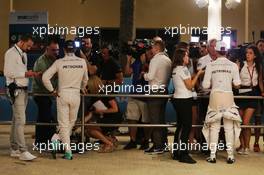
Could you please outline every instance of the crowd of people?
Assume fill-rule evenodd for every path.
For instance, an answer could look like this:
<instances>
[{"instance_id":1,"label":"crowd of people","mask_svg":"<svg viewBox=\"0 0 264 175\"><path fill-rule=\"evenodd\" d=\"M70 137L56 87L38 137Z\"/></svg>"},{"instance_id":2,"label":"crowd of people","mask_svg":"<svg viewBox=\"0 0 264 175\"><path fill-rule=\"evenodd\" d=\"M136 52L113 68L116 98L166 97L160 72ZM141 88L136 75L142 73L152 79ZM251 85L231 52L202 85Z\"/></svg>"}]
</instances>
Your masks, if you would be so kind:
<instances>
[{"instance_id":1,"label":"crowd of people","mask_svg":"<svg viewBox=\"0 0 264 175\"><path fill-rule=\"evenodd\" d=\"M77 119L80 106L80 93L87 94L98 94L98 97L85 97L85 123L102 123L111 124L120 123L124 120L115 97L100 97L102 86L122 85L124 76L131 76L133 86L140 86L143 90L145 86L150 86L150 95L168 95L168 85L171 78L174 86L173 96L170 100L176 112L175 118L177 122L173 145L168 149L168 129L164 127L149 127L143 128L129 127L130 141L124 146L124 150L136 149L139 143L145 154L161 154L171 149L173 159L180 162L193 164L197 162L189 155L189 143L204 143L208 145L207 151L209 156L206 160L210 163L216 163L219 140L224 140L227 157L227 163L231 164L235 162L235 152L244 155L249 155L251 128L240 128L240 124L249 125L252 117L264 107L262 101L253 99L234 99L234 95L257 96L264 96L263 80L264 68L264 40L260 40L255 44L251 44L246 48L245 59L231 58L225 43L213 39L202 45L197 45L198 53L194 57L190 50L193 46L181 41L175 48L174 54L170 58L166 51L165 42L159 37L153 38L152 43L135 59L132 54L127 54L124 69L111 54L110 49L106 46L101 47L100 54L93 49L91 38L85 36L82 40L82 48L75 50L74 41L66 41L64 47L65 57L58 59L59 45L56 40L50 40L47 44L45 53L36 60L33 71L27 69L27 57L26 52L31 49L33 42L31 36L25 35L12 47L5 53L4 73L13 110L12 128L10 138L11 148L10 157L18 157L22 160L32 160L37 158L27 150L24 134L24 126L26 121L25 112L27 104L27 96L28 78L33 78L33 94L53 94L35 96L34 99L38 107L38 115L37 122L50 123L58 122L58 129L54 126L36 126L35 135L35 144L48 143L51 139L54 133L58 132L59 140L66 145L64 152L64 158L69 160L73 158L71 147L71 136L81 131L79 126L74 126ZM147 98L129 98L125 114L125 120L130 124L165 124L165 110L168 98L153 98L145 96ZM118 127L107 127L85 126L85 135L87 139L91 137L99 140L100 146L97 151L101 153L113 152L117 148L118 141L115 135ZM255 129L255 135L254 152L260 152L259 141L260 129ZM57 119L52 112L52 104L56 97ZM197 99L197 93L205 94L210 92L209 98ZM255 120L257 124L261 124L261 117L256 115ZM195 128L191 125L204 124L202 129ZM143 94L133 90L130 94ZM58 142L53 142L53 148L55 149ZM236 147L240 139L240 147ZM221 131L221 124L225 126Z\"/></svg>"}]
</instances>

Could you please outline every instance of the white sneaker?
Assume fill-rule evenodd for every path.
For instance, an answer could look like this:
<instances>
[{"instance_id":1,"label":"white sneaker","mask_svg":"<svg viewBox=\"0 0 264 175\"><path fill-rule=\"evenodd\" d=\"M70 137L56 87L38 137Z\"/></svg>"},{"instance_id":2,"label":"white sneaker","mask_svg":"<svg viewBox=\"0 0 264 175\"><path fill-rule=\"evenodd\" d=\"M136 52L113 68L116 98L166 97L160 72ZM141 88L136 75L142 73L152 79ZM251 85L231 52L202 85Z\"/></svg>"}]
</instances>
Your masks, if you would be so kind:
<instances>
[{"instance_id":1,"label":"white sneaker","mask_svg":"<svg viewBox=\"0 0 264 175\"><path fill-rule=\"evenodd\" d=\"M238 151L237 149L237 153L241 155L244 155L245 151L245 149L244 148L240 148Z\"/></svg>"},{"instance_id":2,"label":"white sneaker","mask_svg":"<svg viewBox=\"0 0 264 175\"><path fill-rule=\"evenodd\" d=\"M38 158L30 153L31 152L26 151L22 153L21 154L19 158L21 160L28 161Z\"/></svg>"},{"instance_id":3,"label":"white sneaker","mask_svg":"<svg viewBox=\"0 0 264 175\"><path fill-rule=\"evenodd\" d=\"M11 150L10 152L10 156L13 157L18 157L16 158L20 157L21 153L20 150Z\"/></svg>"},{"instance_id":4,"label":"white sneaker","mask_svg":"<svg viewBox=\"0 0 264 175\"><path fill-rule=\"evenodd\" d=\"M249 148L245 148L244 153L244 155L249 155L250 151Z\"/></svg>"}]
</instances>

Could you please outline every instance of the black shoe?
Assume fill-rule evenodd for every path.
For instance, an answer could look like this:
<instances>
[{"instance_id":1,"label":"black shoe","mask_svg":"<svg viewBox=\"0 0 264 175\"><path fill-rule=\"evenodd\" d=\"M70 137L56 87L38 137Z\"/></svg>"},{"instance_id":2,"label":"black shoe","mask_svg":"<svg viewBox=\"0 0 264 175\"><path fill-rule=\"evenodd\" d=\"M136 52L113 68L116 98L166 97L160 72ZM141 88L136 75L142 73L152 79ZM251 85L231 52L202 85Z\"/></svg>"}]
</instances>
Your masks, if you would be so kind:
<instances>
[{"instance_id":1,"label":"black shoe","mask_svg":"<svg viewBox=\"0 0 264 175\"><path fill-rule=\"evenodd\" d=\"M155 148L153 145L152 147L144 151L145 154L155 155L156 154L160 154L164 153L164 149L160 148Z\"/></svg>"},{"instance_id":2,"label":"black shoe","mask_svg":"<svg viewBox=\"0 0 264 175\"><path fill-rule=\"evenodd\" d=\"M147 150L149 147L149 142L147 141L143 141L141 144L140 148L138 149L143 150Z\"/></svg>"},{"instance_id":3,"label":"black shoe","mask_svg":"<svg viewBox=\"0 0 264 175\"><path fill-rule=\"evenodd\" d=\"M144 153L149 151L150 149L154 149L154 146L150 147L144 150Z\"/></svg>"},{"instance_id":4,"label":"black shoe","mask_svg":"<svg viewBox=\"0 0 264 175\"><path fill-rule=\"evenodd\" d=\"M175 160L179 160L179 156L178 153L173 153L172 155L172 159Z\"/></svg>"},{"instance_id":5,"label":"black shoe","mask_svg":"<svg viewBox=\"0 0 264 175\"><path fill-rule=\"evenodd\" d=\"M179 162L191 164L195 164L197 162L188 154L183 154L185 155L181 155L179 158Z\"/></svg>"},{"instance_id":6,"label":"black shoe","mask_svg":"<svg viewBox=\"0 0 264 175\"><path fill-rule=\"evenodd\" d=\"M127 150L133 149L138 147L137 146L137 145L135 141L131 141L122 149Z\"/></svg>"},{"instance_id":7,"label":"black shoe","mask_svg":"<svg viewBox=\"0 0 264 175\"><path fill-rule=\"evenodd\" d=\"M52 153L52 158L55 159L56 159L57 156L56 155L57 151L56 150L52 150L51 155Z\"/></svg>"},{"instance_id":8,"label":"black shoe","mask_svg":"<svg viewBox=\"0 0 264 175\"><path fill-rule=\"evenodd\" d=\"M228 165L229 164L233 164L235 161L235 159L229 158L227 160Z\"/></svg>"},{"instance_id":9,"label":"black shoe","mask_svg":"<svg viewBox=\"0 0 264 175\"><path fill-rule=\"evenodd\" d=\"M212 163L216 163L216 159L214 158L208 157L206 160L207 162Z\"/></svg>"}]
</instances>

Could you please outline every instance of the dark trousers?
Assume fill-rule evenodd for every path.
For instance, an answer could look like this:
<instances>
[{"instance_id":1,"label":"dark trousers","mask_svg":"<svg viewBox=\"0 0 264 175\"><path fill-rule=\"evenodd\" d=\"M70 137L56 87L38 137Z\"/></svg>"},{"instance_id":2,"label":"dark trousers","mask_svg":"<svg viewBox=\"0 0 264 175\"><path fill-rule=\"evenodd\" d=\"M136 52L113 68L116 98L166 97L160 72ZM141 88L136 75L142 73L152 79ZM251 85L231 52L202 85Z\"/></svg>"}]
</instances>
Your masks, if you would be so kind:
<instances>
[{"instance_id":1,"label":"dark trousers","mask_svg":"<svg viewBox=\"0 0 264 175\"><path fill-rule=\"evenodd\" d=\"M208 107L209 103L209 98L201 98L199 101L198 109L199 117L198 116L199 120L198 124L203 124L204 122ZM205 143L206 143L206 141L202 133L201 135L201 139L197 141L202 145ZM202 148L202 152L208 153L208 150L203 150L203 146ZM200 128L198 129L201 134L202 132L202 128Z\"/></svg>"},{"instance_id":2,"label":"dark trousers","mask_svg":"<svg viewBox=\"0 0 264 175\"><path fill-rule=\"evenodd\" d=\"M174 107L176 111L177 119L177 128L175 132L174 138L174 148L179 151L174 151L173 154L177 154L181 155L184 154L188 154L188 142L189 136L192 126L192 98L184 99L178 99L174 98L172 101ZM178 147L175 148L175 145L176 146Z\"/></svg>"},{"instance_id":3,"label":"dark trousers","mask_svg":"<svg viewBox=\"0 0 264 175\"><path fill-rule=\"evenodd\" d=\"M165 109L167 101L167 99L161 99L155 98L157 99L149 99L148 102L148 110L149 114L150 124L165 124ZM164 128L154 127L156 128L151 128L151 135L155 150L156 149L163 149L167 140L167 129L163 127Z\"/></svg>"},{"instance_id":4,"label":"dark trousers","mask_svg":"<svg viewBox=\"0 0 264 175\"><path fill-rule=\"evenodd\" d=\"M52 101L50 97L40 96L35 96L34 99L38 107L38 113L37 122L40 123L53 123L55 122L55 118L52 114L52 108L51 110L52 105ZM56 131L56 126L38 125L37 125L35 129L35 143L47 143L51 138Z\"/></svg>"}]
</instances>

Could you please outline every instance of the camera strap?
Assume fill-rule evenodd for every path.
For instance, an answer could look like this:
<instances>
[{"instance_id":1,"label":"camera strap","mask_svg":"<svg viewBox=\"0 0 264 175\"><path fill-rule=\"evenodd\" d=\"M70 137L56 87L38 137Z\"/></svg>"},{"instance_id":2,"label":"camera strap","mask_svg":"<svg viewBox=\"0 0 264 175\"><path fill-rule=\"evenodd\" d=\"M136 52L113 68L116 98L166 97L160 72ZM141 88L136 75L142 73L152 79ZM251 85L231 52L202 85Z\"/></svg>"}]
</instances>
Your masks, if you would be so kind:
<instances>
[{"instance_id":1,"label":"camera strap","mask_svg":"<svg viewBox=\"0 0 264 175\"><path fill-rule=\"evenodd\" d=\"M14 46L16 50L20 56L22 60L23 64L26 64L25 58L22 52L22 55L21 53L18 49L17 46Z\"/></svg>"}]
</instances>

